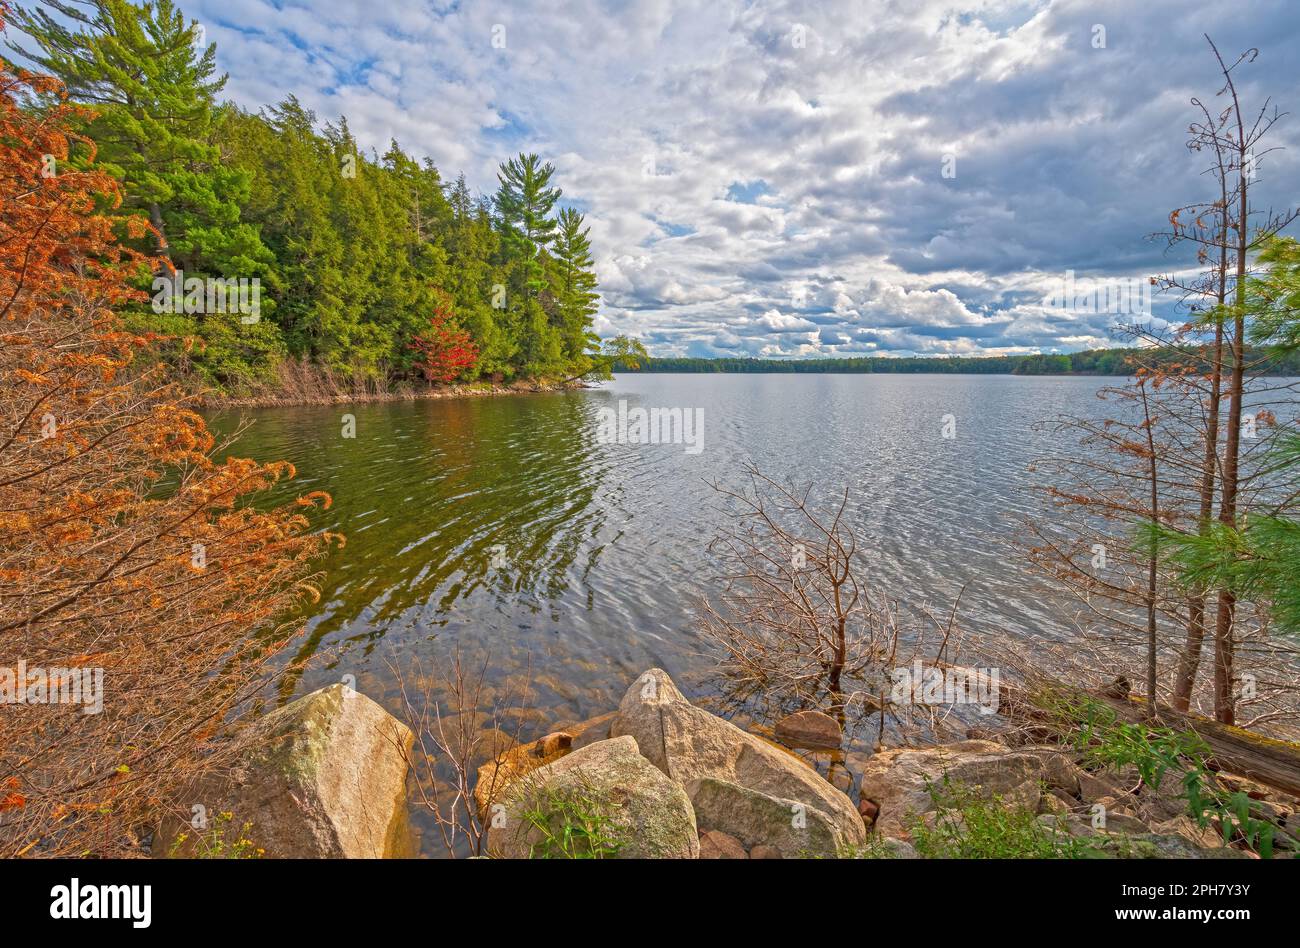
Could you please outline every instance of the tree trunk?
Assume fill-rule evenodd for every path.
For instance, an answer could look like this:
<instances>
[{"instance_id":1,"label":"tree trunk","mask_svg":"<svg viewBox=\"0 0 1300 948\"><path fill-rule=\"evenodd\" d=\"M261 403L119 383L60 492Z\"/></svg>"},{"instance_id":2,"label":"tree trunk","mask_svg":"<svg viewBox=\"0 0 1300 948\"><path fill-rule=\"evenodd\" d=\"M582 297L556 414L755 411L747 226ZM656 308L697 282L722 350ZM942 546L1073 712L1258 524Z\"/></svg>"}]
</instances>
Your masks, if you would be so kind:
<instances>
[{"instance_id":1,"label":"tree trunk","mask_svg":"<svg viewBox=\"0 0 1300 948\"><path fill-rule=\"evenodd\" d=\"M1200 716L1180 713L1161 705L1155 717L1161 724L1181 732L1192 731L1204 740L1210 750L1210 766L1243 776L1292 795L1300 795L1300 744L1275 739L1234 726L1226 726ZM1030 724L1050 721L1050 716L1035 703L1030 692L1001 679L997 684L998 701L997 713L1011 721ZM1124 720L1135 723L1149 720L1151 715L1144 699L1074 688L1062 682L1055 682L1052 688L1102 700L1117 711ZM936 666L943 668L951 666L937 661Z\"/></svg>"},{"instance_id":2,"label":"tree trunk","mask_svg":"<svg viewBox=\"0 0 1300 948\"><path fill-rule=\"evenodd\" d=\"M1227 245L1229 226L1227 193L1225 180L1221 171L1221 218L1217 297L1219 316L1216 321L1213 362L1211 368L1211 389L1207 413L1198 523L1203 533L1212 517L1218 456L1219 418L1222 400L1223 338L1222 308L1226 298L1226 285L1228 268ZM1205 623L1207 595L1204 587L1196 587L1189 599L1189 614L1186 643L1176 672L1172 705L1177 711L1188 712L1200 663L1206 627Z\"/></svg>"},{"instance_id":3,"label":"tree trunk","mask_svg":"<svg viewBox=\"0 0 1300 948\"><path fill-rule=\"evenodd\" d=\"M156 248L158 253L170 257L170 248L165 235L164 224L160 205L155 202L151 202L148 209L150 221L156 232Z\"/></svg>"},{"instance_id":4,"label":"tree trunk","mask_svg":"<svg viewBox=\"0 0 1300 948\"><path fill-rule=\"evenodd\" d=\"M1235 302L1231 345L1233 360L1229 391L1229 404L1219 521L1228 528L1236 525L1244 372L1244 352L1246 273L1246 257L1249 246L1248 225L1248 179L1246 167L1247 156L1244 143L1238 146L1238 165L1240 172L1238 218L1236 222L1236 267ZM1215 632L1215 717L1223 724L1235 724L1233 687L1235 595L1227 589L1220 591Z\"/></svg>"},{"instance_id":5,"label":"tree trunk","mask_svg":"<svg viewBox=\"0 0 1300 948\"><path fill-rule=\"evenodd\" d=\"M1215 353L1207 420L1205 453L1203 460L1198 523L1203 531L1213 515L1215 476L1218 457L1218 433L1222 394L1222 325L1216 327ZM1180 657L1174 688L1173 707L1180 712L1188 711L1200 663L1206 627L1205 621L1207 596L1204 587L1196 587L1189 598L1189 614L1185 647Z\"/></svg>"},{"instance_id":6,"label":"tree trunk","mask_svg":"<svg viewBox=\"0 0 1300 948\"><path fill-rule=\"evenodd\" d=\"M1142 378L1140 382L1148 451L1148 471L1150 482L1150 516L1152 531L1148 565L1147 608L1147 682L1149 706L1153 715L1157 704L1157 628L1156 607L1158 568L1158 548L1157 531L1159 527L1159 491L1157 458L1154 440L1154 422L1150 411L1146 388L1146 379Z\"/></svg>"}]
</instances>

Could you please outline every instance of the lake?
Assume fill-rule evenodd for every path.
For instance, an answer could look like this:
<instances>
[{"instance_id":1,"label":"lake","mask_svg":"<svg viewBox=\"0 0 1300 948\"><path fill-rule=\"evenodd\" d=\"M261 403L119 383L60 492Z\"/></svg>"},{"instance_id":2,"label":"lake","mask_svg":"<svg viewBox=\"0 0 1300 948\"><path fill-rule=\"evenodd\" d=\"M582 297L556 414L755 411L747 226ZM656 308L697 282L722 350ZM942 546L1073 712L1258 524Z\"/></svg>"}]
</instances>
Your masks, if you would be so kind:
<instances>
[{"instance_id":1,"label":"lake","mask_svg":"<svg viewBox=\"0 0 1300 948\"><path fill-rule=\"evenodd\" d=\"M283 698L352 676L358 689L398 712L394 668L431 668L456 644L469 655L490 655L494 678L531 670L534 737L556 720L574 720L612 709L634 676L651 665L665 668L688 695L707 698L715 660L695 632L694 602L717 591L707 546L729 514L711 483L740 488L748 461L775 478L815 484L824 494L850 488L852 522L874 581L903 604L946 612L962 589L961 624L1028 640L1070 635L1067 612L1046 602L1007 543L1016 517L1032 510L1027 467L1050 446L1035 423L1057 414L1096 412L1098 390L1114 381L1094 378L937 375L700 375L633 374L577 392L254 410L218 415L213 427L227 431L238 416L252 422L234 453L291 460L299 470L292 491L328 490L335 503L316 520L347 535L347 545L324 562L325 585L298 654L321 657L304 675L283 681ZM626 407L702 409L702 444L602 444L600 409L616 409ZM355 437L344 437L344 413L355 416Z\"/></svg>"}]
</instances>

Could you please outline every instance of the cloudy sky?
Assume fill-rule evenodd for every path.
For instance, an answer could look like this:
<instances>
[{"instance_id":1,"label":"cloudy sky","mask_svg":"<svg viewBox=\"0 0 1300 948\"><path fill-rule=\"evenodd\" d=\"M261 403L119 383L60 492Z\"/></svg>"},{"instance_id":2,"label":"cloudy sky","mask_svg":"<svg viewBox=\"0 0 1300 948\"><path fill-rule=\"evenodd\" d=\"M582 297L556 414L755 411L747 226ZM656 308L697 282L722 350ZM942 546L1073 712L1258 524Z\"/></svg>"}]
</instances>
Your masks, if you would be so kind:
<instances>
[{"instance_id":1,"label":"cloudy sky","mask_svg":"<svg viewBox=\"0 0 1300 948\"><path fill-rule=\"evenodd\" d=\"M536 151L553 162L567 202L585 212L593 233L604 300L598 331L639 335L654 354L793 356L1010 353L1071 350L1111 344L1113 318L1043 305L1065 278L1117 281L1187 267L1189 259L1145 238L1165 226L1172 207L1205 197L1204 159L1184 147L1193 94L1213 103L1219 84L1204 32L1229 56L1255 45L1261 54L1240 72L1247 102L1300 110L1300 5L1289 0L1074 2L832 0L814 3L645 0L633 3L398 0L180 0L216 43L230 98L252 109L294 93L323 119L345 115L364 145L383 148L391 137L486 192L494 189L496 163L518 151ZM1282 121L1273 143L1289 148L1260 160L1261 194L1279 206L1300 202L1299 116ZM1157 298L1156 317L1173 315Z\"/></svg>"}]
</instances>

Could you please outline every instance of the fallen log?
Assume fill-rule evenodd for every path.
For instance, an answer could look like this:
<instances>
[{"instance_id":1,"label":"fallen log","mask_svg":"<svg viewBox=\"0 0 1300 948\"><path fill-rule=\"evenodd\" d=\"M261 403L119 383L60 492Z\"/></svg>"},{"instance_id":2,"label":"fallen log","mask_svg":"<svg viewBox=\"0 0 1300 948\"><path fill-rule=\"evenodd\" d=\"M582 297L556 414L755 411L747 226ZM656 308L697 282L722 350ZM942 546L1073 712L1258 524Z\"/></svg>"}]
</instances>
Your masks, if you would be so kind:
<instances>
[{"instance_id":1,"label":"fallen log","mask_svg":"<svg viewBox=\"0 0 1300 948\"><path fill-rule=\"evenodd\" d=\"M1156 723L1181 732L1193 732L1207 745L1211 755L1206 763L1210 768L1239 775L1294 796L1300 797L1300 744L1267 737L1242 728L1223 724L1201 716L1184 713L1160 704L1157 709ZM1118 681L1094 692L1052 682L1052 687L1105 702L1126 722L1139 723L1150 719L1145 698L1131 695ZM1000 683L998 712L1011 719L1041 724L1049 720L1051 716L1035 704L1027 691L1015 685Z\"/></svg>"},{"instance_id":2,"label":"fallen log","mask_svg":"<svg viewBox=\"0 0 1300 948\"><path fill-rule=\"evenodd\" d=\"M1236 774L1300 798L1300 744L1270 738L1242 728L1223 724L1200 716L1180 712L1161 704L1157 709L1157 722L1178 731L1192 731L1209 747L1211 756L1207 763L1211 768ZM1135 723L1148 719L1146 699L1131 696L1126 698L1103 697L1107 704L1116 709L1125 720Z\"/></svg>"}]
</instances>

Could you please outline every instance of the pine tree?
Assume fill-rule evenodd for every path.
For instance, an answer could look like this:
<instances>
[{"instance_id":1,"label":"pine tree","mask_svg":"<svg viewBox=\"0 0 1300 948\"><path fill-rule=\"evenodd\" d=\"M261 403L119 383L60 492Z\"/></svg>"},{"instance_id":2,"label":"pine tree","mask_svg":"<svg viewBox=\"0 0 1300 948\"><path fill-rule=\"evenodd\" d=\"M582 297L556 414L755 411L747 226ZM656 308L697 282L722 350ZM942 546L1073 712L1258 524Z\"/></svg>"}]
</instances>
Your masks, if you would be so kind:
<instances>
[{"instance_id":1,"label":"pine tree","mask_svg":"<svg viewBox=\"0 0 1300 948\"><path fill-rule=\"evenodd\" d=\"M171 354L174 363L228 389L258 378L273 382L280 360L298 358L378 385L422 377L411 346L449 295L451 313L479 351L474 370L492 379L577 377L592 370L595 339L590 330L596 300L590 238L577 211L555 212L561 189L550 184L556 169L535 155L520 155L500 165L498 192L489 199L472 195L463 175L449 188L432 162L408 155L394 140L383 155L362 153L344 118L323 125L292 96L256 115L217 101L226 79L216 74L214 45L196 46L199 30L168 0L136 4L122 0L45 0L14 23L32 40L24 56L66 82L71 100L92 106L99 115L83 129L99 146L98 163L123 183L122 219L143 214L154 224L155 237L134 235L135 249L159 250L189 277L261 277L261 320L252 326L226 316L135 313L134 326L200 342Z\"/></svg>"},{"instance_id":2,"label":"pine tree","mask_svg":"<svg viewBox=\"0 0 1300 948\"><path fill-rule=\"evenodd\" d=\"M597 279L595 274L588 228L583 228L584 216L573 208L564 208L559 213L554 252L556 282L555 289L566 358L575 366L588 362L588 349L599 344L599 338L591 332L591 322L598 308Z\"/></svg>"},{"instance_id":3,"label":"pine tree","mask_svg":"<svg viewBox=\"0 0 1300 948\"><path fill-rule=\"evenodd\" d=\"M242 271L256 270L269 259L254 230L239 227L239 202L247 196L247 178L225 167L212 135L221 115L215 98L225 85L226 76L215 76L215 43L198 50L198 24L185 22L184 15L168 0L137 5L121 0L85 2L42 0L42 7L16 10L12 24L36 42L34 51L8 40L9 46L63 82L71 99L94 106L97 116L84 131L98 144L98 164L124 183L126 210L145 209L158 232L161 245L178 264L197 269L210 262L220 268L229 264Z\"/></svg>"},{"instance_id":4,"label":"pine tree","mask_svg":"<svg viewBox=\"0 0 1300 948\"><path fill-rule=\"evenodd\" d=\"M1232 524L1217 523L1195 535L1170 533L1173 560L1189 582L1230 590L1238 601L1267 604L1272 617L1288 633L1300 632L1300 519L1295 498L1300 494L1300 437L1292 428L1279 435L1267 458L1267 466L1282 475L1271 502L1240 517ZM1250 341L1279 359L1300 350L1300 244L1295 239L1273 236L1263 244L1257 260L1268 267L1266 272L1245 282L1244 306Z\"/></svg>"},{"instance_id":5,"label":"pine tree","mask_svg":"<svg viewBox=\"0 0 1300 948\"><path fill-rule=\"evenodd\" d=\"M341 267L346 248L331 219L331 198L341 172L330 147L315 131L316 116L292 97L256 116L241 112L223 125L226 135L223 145L234 165L247 171L253 183L243 211L246 219L255 223L275 256L280 280L275 319L280 325L288 350L293 356L317 358L324 354L324 323L344 309Z\"/></svg>"},{"instance_id":6,"label":"pine tree","mask_svg":"<svg viewBox=\"0 0 1300 948\"><path fill-rule=\"evenodd\" d=\"M555 238L556 222L550 215L562 192L549 184L555 168L534 154L521 154L501 164L498 175L499 187L494 201L501 238L501 265L508 274L508 313L510 328L517 339L524 373L531 376L545 376L564 371L564 349L560 331L548 312L541 295L547 290L547 248Z\"/></svg>"},{"instance_id":7,"label":"pine tree","mask_svg":"<svg viewBox=\"0 0 1300 948\"><path fill-rule=\"evenodd\" d=\"M226 114L215 101L227 78L215 74L215 43L198 49L199 30L168 0L137 5L121 0L42 0L42 6L14 11L13 25L35 42L31 50L8 39L8 46L62 81L71 100L92 106L96 116L81 130L98 145L97 164L124 184L123 215L145 211L154 229L151 247L189 277L256 278L275 286L274 259L256 229L242 219L241 206L249 198L249 175L225 162L219 143ZM154 321L147 328L204 336L208 344L197 357L218 377L250 358L266 361L282 353L282 344L272 320L245 323L226 314L136 318L135 323ZM260 315L268 318L274 304L263 302Z\"/></svg>"},{"instance_id":8,"label":"pine tree","mask_svg":"<svg viewBox=\"0 0 1300 948\"><path fill-rule=\"evenodd\" d=\"M504 300L495 287L505 288L504 280L492 263L498 248L498 238L488 214L474 199L462 174L451 189L448 199L452 215L446 240L449 266L448 289L461 323L471 334L480 350L479 369L487 375L506 377L514 373L510 362L517 351L504 330ZM494 302L500 302L501 309L494 308Z\"/></svg>"},{"instance_id":9,"label":"pine tree","mask_svg":"<svg viewBox=\"0 0 1300 948\"><path fill-rule=\"evenodd\" d=\"M546 248L555 237L557 222L549 216L562 193L559 188L549 186L555 169L550 163L543 164L536 154L521 154L501 164L498 176L499 186L495 203L502 231L512 252L526 260L536 261L540 252ZM530 271L530 279L541 274Z\"/></svg>"}]
</instances>

